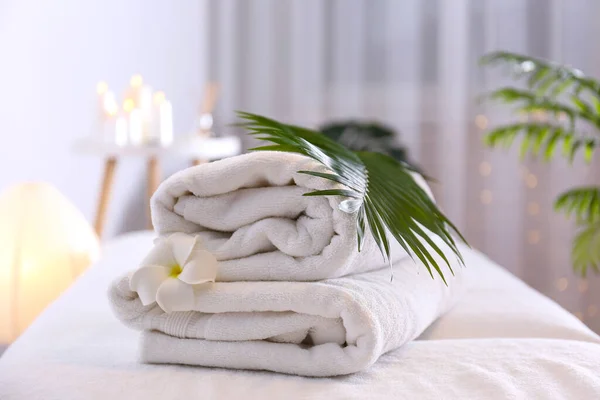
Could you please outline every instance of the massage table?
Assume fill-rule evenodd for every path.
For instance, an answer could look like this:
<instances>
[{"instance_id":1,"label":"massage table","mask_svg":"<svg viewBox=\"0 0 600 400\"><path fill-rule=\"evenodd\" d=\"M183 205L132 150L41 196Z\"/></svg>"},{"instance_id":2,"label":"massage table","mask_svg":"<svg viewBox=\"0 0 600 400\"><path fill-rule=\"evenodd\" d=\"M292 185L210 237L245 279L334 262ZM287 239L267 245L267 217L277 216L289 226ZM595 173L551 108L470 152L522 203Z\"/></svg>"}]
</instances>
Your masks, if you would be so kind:
<instances>
[{"instance_id":1,"label":"massage table","mask_svg":"<svg viewBox=\"0 0 600 400\"><path fill-rule=\"evenodd\" d=\"M469 271L467 292L452 310L433 324L415 341L383 356L368 370L351 375L331 378L305 378L280 374L172 365L148 365L139 363L137 357L138 332L128 329L116 320L109 308L106 291L112 280L135 267L152 245L154 233L147 231L123 235L104 246L102 259L81 276L74 285L44 311L40 316L6 351L0 359L0 400L137 399L362 399L600 399L600 338L577 319L548 298L535 291L475 250L461 248Z\"/></svg>"}]
</instances>

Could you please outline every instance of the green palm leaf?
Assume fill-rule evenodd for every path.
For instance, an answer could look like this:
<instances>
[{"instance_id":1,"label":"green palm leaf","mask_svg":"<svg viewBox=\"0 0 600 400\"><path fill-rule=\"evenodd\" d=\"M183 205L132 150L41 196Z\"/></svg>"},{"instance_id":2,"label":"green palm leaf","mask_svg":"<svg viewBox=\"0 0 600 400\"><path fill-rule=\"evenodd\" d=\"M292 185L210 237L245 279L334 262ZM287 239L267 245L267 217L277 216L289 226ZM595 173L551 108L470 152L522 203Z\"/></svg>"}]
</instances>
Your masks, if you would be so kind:
<instances>
[{"instance_id":1,"label":"green palm leaf","mask_svg":"<svg viewBox=\"0 0 600 400\"><path fill-rule=\"evenodd\" d=\"M554 204L555 210L564 212L568 216L574 215L579 223L589 223L591 224L600 221L600 188L596 187L582 187L569 190L558 197Z\"/></svg>"},{"instance_id":2,"label":"green palm leaf","mask_svg":"<svg viewBox=\"0 0 600 400\"><path fill-rule=\"evenodd\" d=\"M484 139L487 144L492 147L500 145L510 146L517 137L521 138L521 155L537 155L543 152L544 160L551 160L557 148L562 147L562 155L572 161L577 153L582 151L586 162L591 161L594 152L600 145L600 82L585 75L579 70L540 59L523 55L506 52L496 52L482 58L482 64L500 64L511 67L517 78L527 79L526 88L505 87L495 90L489 95L492 99L508 104L515 105L520 112L542 112L549 116L554 116L554 121L540 122L515 123L497 127L487 133ZM572 255L574 268L584 275L590 266L600 273L600 187L584 187L570 190L560 195L555 203L555 209L564 213L568 216L574 215L582 228L573 242ZM592 129L591 133L581 133L581 122ZM567 119L567 123L561 123L563 115Z\"/></svg>"},{"instance_id":3,"label":"green palm leaf","mask_svg":"<svg viewBox=\"0 0 600 400\"><path fill-rule=\"evenodd\" d=\"M297 153L312 158L326 167L329 172L300 171L298 172L319 177L339 184L341 188L306 193L307 196L342 196L347 198L340 203L340 209L345 212L356 214L357 239L359 252L362 247L368 228L385 259L391 263L391 257L388 234L392 236L411 256L419 259L433 278L433 269L446 284L443 272L435 256L439 256L453 273L450 263L443 251L430 236L430 232L439 237L457 256L462 264L462 257L450 232L455 233L464 241L455 227L437 207L425 192L414 180L412 168L384 154L360 151L355 153L318 132L304 128L285 124L268 118L253 114L241 112L237 114L246 121L241 125L257 138L274 144L255 148L251 150L265 150Z\"/></svg>"},{"instance_id":4,"label":"green palm leaf","mask_svg":"<svg viewBox=\"0 0 600 400\"><path fill-rule=\"evenodd\" d=\"M600 272L600 222L597 222L585 225L583 229L578 233L573 242L572 255L573 265L576 271L580 273L583 277L586 275L588 267L592 267L596 273Z\"/></svg>"},{"instance_id":5,"label":"green palm leaf","mask_svg":"<svg viewBox=\"0 0 600 400\"><path fill-rule=\"evenodd\" d=\"M521 136L521 143L520 154L522 159L527 155L539 156L541 153L545 161L551 160L559 147L562 147L562 154L572 162L579 149L585 151L584 157L586 161L590 161L594 150L600 143L600 138L585 137L580 137L572 130L559 124L551 123L529 122L520 122L497 127L486 134L484 138L484 143L491 147L500 146L509 147L517 137Z\"/></svg>"},{"instance_id":6,"label":"green palm leaf","mask_svg":"<svg viewBox=\"0 0 600 400\"><path fill-rule=\"evenodd\" d=\"M600 115L581 99L574 95L570 99L573 104L564 104L560 102L539 96L531 91L509 87L498 89L490 93L489 97L495 100L503 101L508 104L520 103L515 111L529 113L542 111L557 116L564 115L568 117L571 124L573 125L577 118L587 121L597 127L600 127Z\"/></svg>"},{"instance_id":7,"label":"green palm leaf","mask_svg":"<svg viewBox=\"0 0 600 400\"><path fill-rule=\"evenodd\" d=\"M571 91L580 99L584 96L588 96L594 103L593 99L600 100L600 83L594 79L584 75L580 70L537 58L519 54L501 51L485 55L481 60L481 64L486 65L501 65L510 66L515 73L517 78L527 78L527 85L529 89L539 97L545 97L554 98L566 92Z\"/></svg>"},{"instance_id":8,"label":"green palm leaf","mask_svg":"<svg viewBox=\"0 0 600 400\"><path fill-rule=\"evenodd\" d=\"M543 150L545 160L550 160L555 153L556 147L561 143L563 148L562 155L572 162L577 152L581 150L587 163L591 160L594 151L600 144L600 82L584 75L581 71L537 58L506 52L496 52L482 58L481 62L486 65L500 64L512 67L518 78L527 78L527 88L503 87L488 94L491 99L516 106L516 112L532 113L541 112L554 117L556 121L548 122L532 122L500 126L487 134L485 140L488 145L493 146L500 144L510 145L517 136L522 135L521 156L529 154L536 155ZM578 122L582 122L596 129L592 134L579 132L576 128ZM562 117L566 117L568 124L561 123Z\"/></svg>"}]
</instances>

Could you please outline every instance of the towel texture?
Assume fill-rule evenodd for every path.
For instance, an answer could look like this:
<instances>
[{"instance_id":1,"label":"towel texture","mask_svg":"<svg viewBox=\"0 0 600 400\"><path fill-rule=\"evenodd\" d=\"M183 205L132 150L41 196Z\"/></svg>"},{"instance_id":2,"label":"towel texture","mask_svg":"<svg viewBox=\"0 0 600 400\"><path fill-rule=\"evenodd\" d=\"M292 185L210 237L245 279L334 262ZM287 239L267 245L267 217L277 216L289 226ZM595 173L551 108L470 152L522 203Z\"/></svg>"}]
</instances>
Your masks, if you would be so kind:
<instances>
[{"instance_id":1,"label":"towel texture","mask_svg":"<svg viewBox=\"0 0 600 400\"><path fill-rule=\"evenodd\" d=\"M338 210L341 197L304 197L305 192L332 188L332 183L320 178L296 172L300 170L322 170L317 163L303 156L278 152L256 152L187 169L175 174L160 185L151 202L153 224L157 232L162 235L175 232L198 233L207 249L219 260L218 281L262 281L269 280L308 281L326 279L383 268L385 263L374 241L369 234L361 253L357 252L355 216ZM399 260L407 256L401 245L391 240L393 260Z\"/></svg>"},{"instance_id":2,"label":"towel texture","mask_svg":"<svg viewBox=\"0 0 600 400\"><path fill-rule=\"evenodd\" d=\"M301 170L322 170L317 164L305 157L283 153L258 152L180 171L164 182L152 198L153 223L160 236L183 232L200 236L202 246L217 258L216 283L189 284L185 301L168 313L153 302L152 296L142 302L130 284L129 276L122 277L112 285L109 295L114 312L126 325L141 331L141 359L149 363L169 363L271 371L309 376L330 376L350 374L370 367L382 354L399 347L421 334L428 326L453 305L462 288L462 270L451 251L437 238L432 238L453 262L454 277L447 270L448 286L438 276L434 281L422 265L413 261L394 240L392 247L395 279L390 283L390 271L372 238L368 235L361 253L357 251L355 216L339 210L340 197L302 197L305 192L333 188L332 184L324 179L297 173ZM441 266L445 262L436 254L435 259ZM151 274L157 268L145 266ZM188 264L180 266L186 274Z\"/></svg>"},{"instance_id":3,"label":"towel texture","mask_svg":"<svg viewBox=\"0 0 600 400\"><path fill-rule=\"evenodd\" d=\"M130 291L128 277L121 278L112 285L109 295L113 309L118 318L128 326L142 331L141 357L144 362L185 364L240 369L266 370L309 376L328 376L349 374L369 367L383 354L401 346L421 334L430 324L451 307L462 290L463 268L455 264L455 277L449 276L448 287L439 279L432 280L423 267L407 258L395 265L395 279L390 283L389 270L385 269L317 282L220 282L195 288L195 303L192 311L165 314L157 305L143 306L135 292Z\"/></svg>"}]
</instances>

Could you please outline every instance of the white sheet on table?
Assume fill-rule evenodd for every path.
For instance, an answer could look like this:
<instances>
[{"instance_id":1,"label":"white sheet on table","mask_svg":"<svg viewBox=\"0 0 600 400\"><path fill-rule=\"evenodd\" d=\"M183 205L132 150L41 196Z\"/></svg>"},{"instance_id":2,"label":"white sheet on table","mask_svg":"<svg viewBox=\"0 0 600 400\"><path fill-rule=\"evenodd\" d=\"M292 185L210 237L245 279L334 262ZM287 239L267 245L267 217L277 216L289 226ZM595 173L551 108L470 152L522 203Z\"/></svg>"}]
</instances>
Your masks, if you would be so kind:
<instances>
[{"instance_id":1,"label":"white sheet on table","mask_svg":"<svg viewBox=\"0 0 600 400\"><path fill-rule=\"evenodd\" d=\"M276 399L281 398L376 399L415 398L424 399L481 398L492 399L519 398L600 398L600 345L580 341L597 341L598 337L584 327L582 323L552 302L508 274L498 270L490 261L474 252L466 255L479 259L478 270L473 275L479 289L471 291L460 304L425 333L429 339L454 338L450 340L419 340L384 356L370 370L345 377L312 379L265 373L176 366L143 365L136 362L136 346L138 333L123 326L111 315L104 291L111 278L133 267L151 246L152 234L143 233L128 236L112 244L105 252L103 261L95 266L60 299L48 308L26 333L17 340L0 360L0 400L57 399L178 399L183 398L224 399L243 398ZM492 339L500 335L518 337L578 339L578 341L545 339ZM519 325L526 316L527 325ZM461 338L490 338L465 340Z\"/></svg>"}]
</instances>

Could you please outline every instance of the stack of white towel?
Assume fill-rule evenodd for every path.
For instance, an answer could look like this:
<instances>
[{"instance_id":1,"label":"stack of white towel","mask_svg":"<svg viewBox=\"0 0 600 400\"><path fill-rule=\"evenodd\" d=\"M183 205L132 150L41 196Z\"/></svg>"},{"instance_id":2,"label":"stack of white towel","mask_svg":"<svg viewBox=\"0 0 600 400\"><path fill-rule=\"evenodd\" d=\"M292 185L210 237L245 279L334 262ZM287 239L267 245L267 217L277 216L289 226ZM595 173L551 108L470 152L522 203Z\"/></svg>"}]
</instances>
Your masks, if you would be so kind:
<instances>
[{"instance_id":1,"label":"stack of white towel","mask_svg":"<svg viewBox=\"0 0 600 400\"><path fill-rule=\"evenodd\" d=\"M118 279L111 287L109 295L115 314L124 324L141 331L141 360L150 363L170 363L243 369L265 370L309 376L328 376L349 374L369 367L383 354L414 339L454 304L461 290L463 268L456 262L453 277L446 268L447 287L438 276L433 280L423 266L413 261L398 244L392 246L394 279L390 282L390 270L372 239L368 237L362 250L358 253L354 216L337 209L341 198L301 196L308 191L330 188L330 183L322 178L296 173L300 170L319 170L318 164L305 157L284 153L258 152L187 169L172 176L161 185L152 200L153 223L163 242L174 235L189 235L217 259L215 283L192 284L186 301L172 309L148 299L139 299L149 294L137 293L130 280L131 274Z\"/></svg>"}]
</instances>

